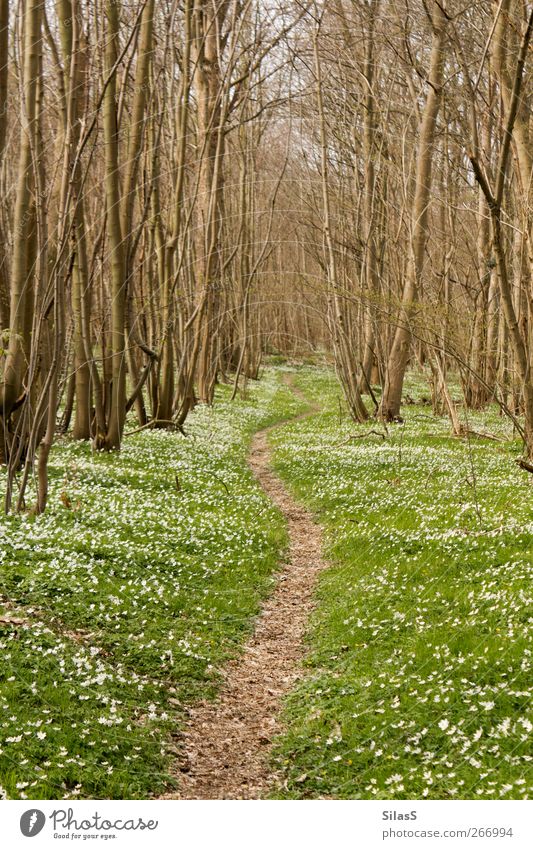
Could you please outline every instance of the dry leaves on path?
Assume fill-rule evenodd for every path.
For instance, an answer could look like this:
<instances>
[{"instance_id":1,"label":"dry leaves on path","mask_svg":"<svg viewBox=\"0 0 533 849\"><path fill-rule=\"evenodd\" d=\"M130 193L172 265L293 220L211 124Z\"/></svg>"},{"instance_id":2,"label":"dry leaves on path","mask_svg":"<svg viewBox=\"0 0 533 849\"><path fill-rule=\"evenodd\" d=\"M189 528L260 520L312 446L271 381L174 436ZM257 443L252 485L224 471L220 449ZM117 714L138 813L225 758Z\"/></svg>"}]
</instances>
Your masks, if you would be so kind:
<instances>
[{"instance_id":1,"label":"dry leaves on path","mask_svg":"<svg viewBox=\"0 0 533 849\"><path fill-rule=\"evenodd\" d=\"M251 468L264 490L286 517L290 542L288 561L278 576L274 591L264 604L257 619L254 633L244 648L242 655L228 665L224 683L217 699L212 702L201 702L192 709L183 736L184 759L179 776L179 792L165 798L194 799L252 799L264 796L274 779L269 766L270 746L274 737L281 732L280 718L281 702L302 673L301 663L304 653L303 637L313 605L313 596L317 575L326 565L321 557L321 530L313 521L308 511L296 502L270 467L270 450L266 430L255 435L249 458Z\"/></svg>"}]
</instances>

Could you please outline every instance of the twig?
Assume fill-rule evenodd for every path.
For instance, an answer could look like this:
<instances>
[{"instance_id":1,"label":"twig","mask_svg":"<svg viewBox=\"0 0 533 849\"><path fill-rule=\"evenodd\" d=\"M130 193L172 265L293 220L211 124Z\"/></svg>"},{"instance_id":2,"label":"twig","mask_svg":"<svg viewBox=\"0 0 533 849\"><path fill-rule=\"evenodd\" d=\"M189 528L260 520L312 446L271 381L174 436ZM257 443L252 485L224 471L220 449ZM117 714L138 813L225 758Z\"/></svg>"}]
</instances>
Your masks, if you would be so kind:
<instances>
[{"instance_id":1,"label":"twig","mask_svg":"<svg viewBox=\"0 0 533 849\"><path fill-rule=\"evenodd\" d=\"M183 427L176 422L171 420L154 419L139 427L131 431L124 433L124 437L130 436L140 432L146 429L154 428L158 425L166 425L171 426L173 430L177 430L184 436L188 436L183 428Z\"/></svg>"},{"instance_id":2,"label":"twig","mask_svg":"<svg viewBox=\"0 0 533 849\"><path fill-rule=\"evenodd\" d=\"M490 440L498 442L506 441L505 440L495 435L489 433L483 432L478 432L472 429L464 428L462 433L467 436L473 436Z\"/></svg>"},{"instance_id":3,"label":"twig","mask_svg":"<svg viewBox=\"0 0 533 849\"><path fill-rule=\"evenodd\" d=\"M337 445L341 445L348 444L351 440L363 439L373 435L380 436L384 441L387 437L387 434L373 429L365 433L349 435L347 439L335 444Z\"/></svg>"}]
</instances>

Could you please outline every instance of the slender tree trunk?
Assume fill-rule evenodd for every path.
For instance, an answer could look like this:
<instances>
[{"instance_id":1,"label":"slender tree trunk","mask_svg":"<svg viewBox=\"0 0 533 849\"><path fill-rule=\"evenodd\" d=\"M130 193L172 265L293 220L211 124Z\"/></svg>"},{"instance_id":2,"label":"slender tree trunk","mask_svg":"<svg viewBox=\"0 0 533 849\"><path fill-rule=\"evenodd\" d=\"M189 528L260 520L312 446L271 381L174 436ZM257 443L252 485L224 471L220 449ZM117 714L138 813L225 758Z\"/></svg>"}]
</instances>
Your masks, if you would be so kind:
<instances>
[{"instance_id":1,"label":"slender tree trunk","mask_svg":"<svg viewBox=\"0 0 533 849\"><path fill-rule=\"evenodd\" d=\"M6 121L8 97L8 75L9 61L8 48L9 26L9 0L0 0L0 169L3 164L6 140L7 121ZM9 326L10 310L7 259L5 253L5 239L0 225L0 331Z\"/></svg>"},{"instance_id":2,"label":"slender tree trunk","mask_svg":"<svg viewBox=\"0 0 533 849\"><path fill-rule=\"evenodd\" d=\"M29 298L33 268L28 268L27 249L31 217L32 194L34 185L32 151L36 149L38 115L37 108L41 42L42 0L27 0L24 7L23 66L23 84L24 106L21 112L21 125L15 210L13 227L14 239L10 286L11 293L9 339L3 378L0 388L0 414L5 429L12 410L23 390L23 382L28 360L30 344L27 316L32 309Z\"/></svg>"},{"instance_id":3,"label":"slender tree trunk","mask_svg":"<svg viewBox=\"0 0 533 849\"><path fill-rule=\"evenodd\" d=\"M433 34L427 95L422 120L417 155L417 171L411 218L411 246L397 327L388 360L385 382L379 415L387 422L399 418L404 377L407 366L412 335L412 323L415 316L418 287L423 270L427 233L428 210L431 196L432 164L436 126L441 100L441 92L443 79L444 49L446 29L445 5L433 0L431 5Z\"/></svg>"},{"instance_id":4,"label":"slender tree trunk","mask_svg":"<svg viewBox=\"0 0 533 849\"><path fill-rule=\"evenodd\" d=\"M118 449L121 444L126 412L126 336L125 332L126 316L126 284L124 246L120 214L120 192L119 147L116 98L117 94L117 65L119 54L119 11L118 0L106 0L105 14L106 20L105 71L109 81L105 93L103 107L103 118L105 149L105 184L110 262L111 318L111 369L112 375L111 398L107 431L103 447L107 449Z\"/></svg>"},{"instance_id":5,"label":"slender tree trunk","mask_svg":"<svg viewBox=\"0 0 533 849\"><path fill-rule=\"evenodd\" d=\"M375 329L376 301L378 290L378 264L376 230L376 214L375 143L376 123L375 116L374 71L375 57L374 32L380 4L379 0L370 6L369 11L364 77L366 86L363 140L363 154L365 171L364 196L364 218L365 238L363 272L362 277L365 289L364 332L364 342L362 362L363 376L360 386L362 392L368 392L366 381L371 382L375 356Z\"/></svg>"},{"instance_id":6,"label":"slender tree trunk","mask_svg":"<svg viewBox=\"0 0 533 849\"><path fill-rule=\"evenodd\" d=\"M206 0L201 0L195 6L195 19L196 37L194 54L195 68L194 77L197 101L198 147L200 152L198 186L198 253L197 260L200 309L196 331L199 337L193 349L197 366L198 395L200 400L206 403L212 403L215 378L213 342L215 335L220 266L219 256L222 194L222 172L224 149L223 131L221 125L222 115L221 30L228 3L213 4Z\"/></svg>"},{"instance_id":7,"label":"slender tree trunk","mask_svg":"<svg viewBox=\"0 0 533 849\"><path fill-rule=\"evenodd\" d=\"M153 34L154 0L147 0L141 15L138 50L138 56L135 73L134 94L129 131L126 164L121 203L121 231L123 235L124 270L126 290L127 360L132 387L138 387L141 377L133 344L138 344L145 350L147 346L141 341L137 318L138 314L134 306L133 278L134 248L138 241L134 237L133 223L135 202L145 131L146 107L153 51ZM147 418L142 392L137 391L134 402L140 426L146 424ZM147 367L150 371L155 361L155 352L149 352Z\"/></svg>"},{"instance_id":8,"label":"slender tree trunk","mask_svg":"<svg viewBox=\"0 0 533 849\"><path fill-rule=\"evenodd\" d=\"M369 417L360 393L356 367L349 344L343 305L338 283L336 258L331 229L330 204L328 181L327 136L322 90L322 78L319 48L319 28L317 27L314 34L314 49L316 92L320 127L322 200L323 204L323 233L328 283L328 295L331 327L336 365L350 411L355 421L362 422Z\"/></svg>"},{"instance_id":9,"label":"slender tree trunk","mask_svg":"<svg viewBox=\"0 0 533 849\"><path fill-rule=\"evenodd\" d=\"M175 124L177 148L175 154L175 177L173 187L171 229L168 245L164 245L160 216L159 187L159 171L157 175L157 210L156 215L157 227L155 234L158 245L160 276L160 287L162 295L162 333L160 375L160 388L155 418L157 422L169 422L174 414L176 377L175 372L174 341L173 336L175 332L175 291L182 264L182 257L178 254L183 245L184 214L183 205L185 182L187 140L189 124L190 72L193 0L186 0L184 8L184 20L182 73Z\"/></svg>"},{"instance_id":10,"label":"slender tree trunk","mask_svg":"<svg viewBox=\"0 0 533 849\"><path fill-rule=\"evenodd\" d=\"M86 69L84 53L81 46L81 13L78 0L60 0L57 5L63 58L65 102L64 118L65 122L63 144L68 137L70 141L73 162L72 185L72 203L74 208L73 241L76 246L72 277L71 304L74 326L74 340L75 408L73 434L74 439L87 440L91 438L91 373L84 341L84 336L82 299L89 300L88 282L86 276L86 259L79 254L85 250L84 217L84 200L82 190L81 164L76 158L80 135L80 125L82 118L81 106L86 92L85 77Z\"/></svg>"}]
</instances>

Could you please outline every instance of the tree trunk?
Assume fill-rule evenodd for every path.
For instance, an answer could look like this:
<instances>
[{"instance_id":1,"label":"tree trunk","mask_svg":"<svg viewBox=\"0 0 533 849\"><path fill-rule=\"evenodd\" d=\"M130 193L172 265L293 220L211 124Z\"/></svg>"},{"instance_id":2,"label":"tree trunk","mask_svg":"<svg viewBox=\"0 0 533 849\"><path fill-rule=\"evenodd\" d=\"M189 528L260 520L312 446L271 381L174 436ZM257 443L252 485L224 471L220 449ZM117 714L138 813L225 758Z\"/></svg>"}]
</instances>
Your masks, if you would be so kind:
<instances>
[{"instance_id":1,"label":"tree trunk","mask_svg":"<svg viewBox=\"0 0 533 849\"><path fill-rule=\"evenodd\" d=\"M411 248L408 260L406 278L398 320L398 324L389 356L380 411L380 417L388 422L399 418L404 377L407 366L412 335L412 323L415 316L417 292L424 265L424 258L427 239L428 210L431 197L432 167L435 133L440 105L443 74L446 19L443 3L432 0L432 22L433 34L428 82L429 88L424 108L417 154L417 171L411 218Z\"/></svg>"},{"instance_id":2,"label":"tree trunk","mask_svg":"<svg viewBox=\"0 0 533 849\"><path fill-rule=\"evenodd\" d=\"M112 384L108 425L103 447L108 450L120 448L126 415L126 338L125 329L126 287L124 245L120 214L120 192L119 147L116 100L117 88L117 63L119 55L119 15L118 0L106 0L106 41L104 63L108 83L104 97L103 118L105 149L105 184L110 262L111 318L111 364Z\"/></svg>"},{"instance_id":3,"label":"tree trunk","mask_svg":"<svg viewBox=\"0 0 533 849\"><path fill-rule=\"evenodd\" d=\"M24 106L21 112L21 126L16 197L13 227L14 239L10 286L11 291L9 336L8 347L2 383L0 387L0 414L5 428L10 414L22 391L31 341L28 334L28 312L33 315L30 297L33 268L28 268L27 248L30 229L32 197L34 183L32 153L36 148L38 116L37 112L41 41L42 0L27 0L24 6L23 77Z\"/></svg>"}]
</instances>

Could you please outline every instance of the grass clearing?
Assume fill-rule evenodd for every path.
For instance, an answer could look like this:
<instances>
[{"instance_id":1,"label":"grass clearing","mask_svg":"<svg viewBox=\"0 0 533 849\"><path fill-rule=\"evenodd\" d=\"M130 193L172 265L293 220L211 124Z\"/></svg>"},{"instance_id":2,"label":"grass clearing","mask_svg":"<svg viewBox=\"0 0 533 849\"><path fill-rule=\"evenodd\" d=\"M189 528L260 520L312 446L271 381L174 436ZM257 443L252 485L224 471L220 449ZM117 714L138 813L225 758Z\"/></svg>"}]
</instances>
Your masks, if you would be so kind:
<instances>
[{"instance_id":1,"label":"grass clearing","mask_svg":"<svg viewBox=\"0 0 533 849\"><path fill-rule=\"evenodd\" d=\"M141 798L161 792L166 787L173 745L171 735L191 700L215 694L222 665L234 655L250 630L261 599L267 592L287 539L284 521L256 484L245 462L251 434L261 427L298 413L303 406L280 381L278 372L270 371L245 401L229 402L229 387L220 387L214 408L199 407L186 423L187 436L148 429L127 438L120 455L92 454L89 446L64 439L52 449L50 507L40 518L27 515L0 518L0 794L8 798Z\"/></svg>"},{"instance_id":2,"label":"grass clearing","mask_svg":"<svg viewBox=\"0 0 533 849\"><path fill-rule=\"evenodd\" d=\"M451 438L449 420L432 417L429 407L418 403L405 408L406 423L390 426L390 438L347 439L376 427L376 423L362 426L339 417L339 388L330 371L301 370L296 384L324 407L318 416L283 426L271 434L277 471L326 527L327 554L333 565L320 579L317 608L310 631L307 675L286 703L287 734L276 743L275 766L284 776L274 796L284 798L324 797L394 799L423 798L526 798L531 792L532 775L531 736L531 583L533 552L533 479L515 466L521 448L496 410L467 415L470 428L502 436L503 443L473 437L468 441ZM416 375L405 389L415 401L428 394L426 380Z\"/></svg>"}]
</instances>

